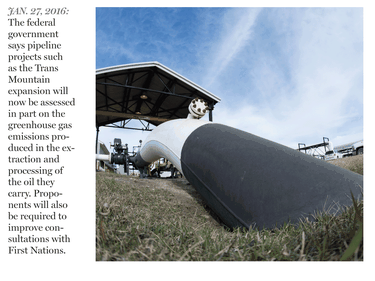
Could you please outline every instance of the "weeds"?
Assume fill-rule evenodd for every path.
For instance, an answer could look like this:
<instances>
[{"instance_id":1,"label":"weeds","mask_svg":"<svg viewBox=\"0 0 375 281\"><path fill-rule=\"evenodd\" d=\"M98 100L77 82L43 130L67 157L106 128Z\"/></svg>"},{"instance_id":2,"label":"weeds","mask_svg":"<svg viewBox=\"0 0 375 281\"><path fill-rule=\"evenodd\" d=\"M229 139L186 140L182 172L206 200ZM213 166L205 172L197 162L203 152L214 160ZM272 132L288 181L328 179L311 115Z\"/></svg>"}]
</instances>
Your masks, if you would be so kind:
<instances>
[{"instance_id":1,"label":"weeds","mask_svg":"<svg viewBox=\"0 0 375 281\"><path fill-rule=\"evenodd\" d=\"M328 163L335 165L359 174L363 175L363 155L355 155L357 156L348 157L340 159L332 160L328 161Z\"/></svg>"},{"instance_id":2,"label":"weeds","mask_svg":"<svg viewBox=\"0 0 375 281\"><path fill-rule=\"evenodd\" d=\"M363 260L363 202L354 200L352 206L343 208L341 215L335 216L324 213L318 214L314 222L304 220L297 227L286 223L282 227L269 230L243 229L226 230L222 225L209 214L208 210L198 198L188 197L180 197L166 189L150 187L147 180L133 179L126 183L120 180L124 177L103 173L97 173L96 236L96 259L100 261L252 261L318 261ZM158 179L155 184L159 183Z\"/></svg>"}]
</instances>

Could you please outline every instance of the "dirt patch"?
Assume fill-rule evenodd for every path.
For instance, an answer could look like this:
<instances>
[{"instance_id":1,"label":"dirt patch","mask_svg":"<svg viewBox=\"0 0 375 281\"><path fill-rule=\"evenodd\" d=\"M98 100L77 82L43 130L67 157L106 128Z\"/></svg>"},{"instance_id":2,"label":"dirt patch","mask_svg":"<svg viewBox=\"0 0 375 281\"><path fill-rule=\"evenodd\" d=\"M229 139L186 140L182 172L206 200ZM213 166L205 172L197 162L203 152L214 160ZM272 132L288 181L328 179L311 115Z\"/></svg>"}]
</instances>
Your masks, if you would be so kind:
<instances>
[{"instance_id":1,"label":"dirt patch","mask_svg":"<svg viewBox=\"0 0 375 281\"><path fill-rule=\"evenodd\" d=\"M184 178L171 179L153 178L142 179L138 177L132 176L128 176L124 175L119 177L114 177L115 181L132 185L136 185L141 188L148 188L152 190L157 189L163 189L173 193L175 198L181 201L188 201L195 200L201 203L203 202L202 198L192 185Z\"/></svg>"},{"instance_id":2,"label":"dirt patch","mask_svg":"<svg viewBox=\"0 0 375 281\"><path fill-rule=\"evenodd\" d=\"M184 178L177 178L173 179L169 178L152 178L142 179L137 176L131 176L114 174L110 173L98 172L97 174L99 178L113 180L121 185L139 189L140 190L148 190L145 192L153 193L159 190L164 190L170 194L175 204L178 204L180 209L186 212L191 212L201 206L202 210L205 210L206 214L204 216L212 226L219 227L223 224L222 223L215 213L205 204L204 200L192 185ZM170 204L170 202L163 202L166 204Z\"/></svg>"}]
</instances>

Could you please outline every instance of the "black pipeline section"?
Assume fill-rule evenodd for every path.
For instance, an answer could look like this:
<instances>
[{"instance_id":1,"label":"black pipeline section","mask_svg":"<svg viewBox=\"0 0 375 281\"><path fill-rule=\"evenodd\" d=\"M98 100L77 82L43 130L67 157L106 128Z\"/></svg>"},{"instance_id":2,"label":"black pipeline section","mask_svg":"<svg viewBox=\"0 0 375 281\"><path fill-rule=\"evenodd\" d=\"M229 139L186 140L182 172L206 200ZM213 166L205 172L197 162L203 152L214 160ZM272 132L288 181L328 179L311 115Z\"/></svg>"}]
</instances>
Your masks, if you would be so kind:
<instances>
[{"instance_id":1,"label":"black pipeline section","mask_svg":"<svg viewBox=\"0 0 375 281\"><path fill-rule=\"evenodd\" d=\"M270 228L281 225L285 222L297 223L300 218L307 217L311 220L316 211L327 211L334 212L339 209L336 203L342 206L352 205L351 191L357 199L362 197L363 177L360 175L284 146L234 128L219 124L210 123L202 126L192 132L185 142L181 154L181 162L183 173L188 180L198 191L206 201L207 205L220 217L225 224L231 228L237 227L245 227Z\"/></svg>"},{"instance_id":2,"label":"black pipeline section","mask_svg":"<svg viewBox=\"0 0 375 281\"><path fill-rule=\"evenodd\" d=\"M140 173L140 177L142 178L146 178L147 176L147 166L152 163L150 163L146 161L141 157L140 153L138 153L134 156L132 156L128 158L131 163L138 169Z\"/></svg>"}]
</instances>

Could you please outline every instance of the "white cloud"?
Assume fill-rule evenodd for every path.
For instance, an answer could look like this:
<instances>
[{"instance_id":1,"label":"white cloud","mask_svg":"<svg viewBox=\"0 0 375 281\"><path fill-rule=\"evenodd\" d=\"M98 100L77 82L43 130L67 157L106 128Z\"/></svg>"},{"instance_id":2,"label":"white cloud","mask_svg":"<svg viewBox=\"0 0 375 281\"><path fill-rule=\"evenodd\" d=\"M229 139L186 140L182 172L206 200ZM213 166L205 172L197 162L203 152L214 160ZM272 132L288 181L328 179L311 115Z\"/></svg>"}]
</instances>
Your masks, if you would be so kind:
<instances>
[{"instance_id":1,"label":"white cloud","mask_svg":"<svg viewBox=\"0 0 375 281\"><path fill-rule=\"evenodd\" d=\"M174 40L162 43L154 41L157 47L166 49L158 56L165 59L160 62L180 73L222 98L222 102L216 106L214 113L214 121L229 125L294 148L301 142L311 144L320 142L323 136L328 137L337 145L362 139L363 102L362 83L362 42L362 9L343 8L291 9L264 9L228 9L221 18L211 11L200 10L197 23L188 37L183 31L178 17L163 17L152 22L167 34L174 36ZM100 45L108 49L107 54L122 55L134 61L146 61L152 53L134 51L134 47L145 38L132 38L128 46L112 40L112 34L99 34L100 38L106 39L108 43ZM130 131L126 129L126 136L130 135ZM180 46L186 46L183 53ZM191 53L196 56L184 56Z\"/></svg>"},{"instance_id":2,"label":"white cloud","mask_svg":"<svg viewBox=\"0 0 375 281\"><path fill-rule=\"evenodd\" d=\"M363 94L362 89L362 30L360 14L361 10L339 9L308 9L298 14L291 22L289 33L294 34L284 43L289 52L283 53L282 62L276 61L281 57L274 56L270 53L259 52L255 61L247 61L252 68L247 69L253 77L251 84L245 80L239 79L227 88L233 91L242 83L248 86L248 92L243 94L243 99L237 98L238 102L233 104L229 103L231 96L224 96L222 104L217 106L215 112L215 120L291 147L296 148L299 141L311 144L320 142L322 137L326 136L339 142L343 141L348 142L361 139ZM230 62L225 60L215 65L218 70ZM226 40L224 44L218 49L226 51L227 45ZM243 36L244 40L242 44L249 43L249 37ZM214 80L220 74L212 75L212 68L209 73ZM229 58L234 59L234 51ZM243 49L250 47L241 44ZM286 76L285 71L291 72ZM246 61L247 57L241 57Z\"/></svg>"},{"instance_id":3,"label":"white cloud","mask_svg":"<svg viewBox=\"0 0 375 281\"><path fill-rule=\"evenodd\" d=\"M229 9L224 19L225 24L222 36L218 41L216 46L212 46L213 51L210 57L208 72L206 78L206 85L209 86L215 82L215 81L225 69L228 65L237 55L251 38L252 28L257 17L261 9Z\"/></svg>"}]
</instances>

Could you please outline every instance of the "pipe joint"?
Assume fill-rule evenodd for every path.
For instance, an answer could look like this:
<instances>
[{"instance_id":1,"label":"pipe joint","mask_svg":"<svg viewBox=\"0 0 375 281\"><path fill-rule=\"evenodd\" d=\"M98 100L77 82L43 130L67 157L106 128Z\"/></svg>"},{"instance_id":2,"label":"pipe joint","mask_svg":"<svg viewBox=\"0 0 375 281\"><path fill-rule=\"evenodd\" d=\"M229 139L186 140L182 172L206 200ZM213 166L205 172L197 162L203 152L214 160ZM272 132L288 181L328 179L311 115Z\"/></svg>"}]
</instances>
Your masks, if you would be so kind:
<instances>
[{"instance_id":1,"label":"pipe joint","mask_svg":"<svg viewBox=\"0 0 375 281\"><path fill-rule=\"evenodd\" d=\"M208 110L209 109L208 105L209 104L202 99L196 98L195 99L191 101L188 108L190 113L188 117L190 119L199 119L203 117Z\"/></svg>"}]
</instances>

